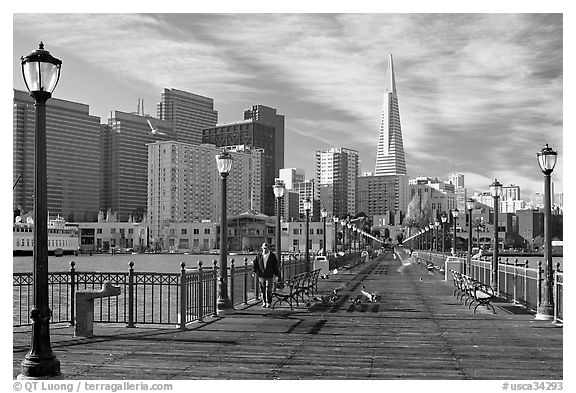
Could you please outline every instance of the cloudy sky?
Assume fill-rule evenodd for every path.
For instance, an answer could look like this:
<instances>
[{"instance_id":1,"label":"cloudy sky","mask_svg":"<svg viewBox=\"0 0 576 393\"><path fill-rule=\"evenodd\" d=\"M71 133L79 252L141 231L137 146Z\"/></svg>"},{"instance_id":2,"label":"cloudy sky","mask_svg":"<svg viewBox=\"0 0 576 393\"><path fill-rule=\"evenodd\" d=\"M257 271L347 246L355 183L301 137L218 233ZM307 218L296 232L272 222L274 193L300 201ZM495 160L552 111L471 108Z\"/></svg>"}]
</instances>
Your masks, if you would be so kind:
<instances>
[{"instance_id":1,"label":"cloudy sky","mask_svg":"<svg viewBox=\"0 0 576 393\"><path fill-rule=\"evenodd\" d=\"M388 55L393 54L408 175L426 175L445 179L454 171L465 174L466 186L473 191L486 191L495 177L502 183L520 185L524 197L543 190L543 179L535 155L547 143L559 152L559 161L552 177L557 191L563 190L563 14L303 14L177 14L13 14L13 87L24 90L18 58L34 50L42 39L47 50L63 61L62 76L54 97L90 104L90 112L105 121L112 110L136 112L139 97L144 98L145 112L155 115L163 88L176 88L212 98L221 123L243 120L243 110L256 103L273 107L286 116L286 167L304 168L308 178L314 175L314 149L337 146L358 150L364 172L374 171Z\"/></svg>"}]
</instances>

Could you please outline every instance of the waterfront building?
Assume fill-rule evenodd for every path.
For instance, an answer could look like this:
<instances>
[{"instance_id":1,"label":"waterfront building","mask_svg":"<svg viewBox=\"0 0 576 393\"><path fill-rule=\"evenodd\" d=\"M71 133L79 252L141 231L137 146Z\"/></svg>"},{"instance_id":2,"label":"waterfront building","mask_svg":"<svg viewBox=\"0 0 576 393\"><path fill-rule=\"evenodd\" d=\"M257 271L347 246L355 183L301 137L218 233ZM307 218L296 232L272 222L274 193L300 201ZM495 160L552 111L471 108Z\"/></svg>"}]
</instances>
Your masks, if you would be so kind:
<instances>
[{"instance_id":1,"label":"waterfront building","mask_svg":"<svg viewBox=\"0 0 576 393\"><path fill-rule=\"evenodd\" d=\"M278 170L275 170L275 128L259 121L251 120L244 120L246 121L218 125L203 130L203 143L208 144L212 144L218 147L235 146L242 145L253 148L262 149L263 153L262 172L262 182L263 186L261 190L262 208L261 212L270 216L274 215L275 198L272 187L277 176Z\"/></svg>"},{"instance_id":2,"label":"waterfront building","mask_svg":"<svg viewBox=\"0 0 576 393\"><path fill-rule=\"evenodd\" d=\"M47 208L51 216L61 215L68 221L81 220L96 220L99 208L100 170L100 118L89 114L89 106L81 103L53 98L48 101L46 108L47 178ZM13 166L13 208L19 210L23 214L33 210L34 176L35 102L28 92L13 90Z\"/></svg>"},{"instance_id":3,"label":"waterfront building","mask_svg":"<svg viewBox=\"0 0 576 393\"><path fill-rule=\"evenodd\" d=\"M175 140L176 136L172 129L172 123L145 116L117 111L113 111L107 125L102 127L101 133L102 153L102 194L100 200L100 210L105 211L109 210L116 213L119 221L127 221L131 215L135 221L141 221L145 216L147 207L148 167L148 149L147 144L157 141Z\"/></svg>"},{"instance_id":4,"label":"waterfront building","mask_svg":"<svg viewBox=\"0 0 576 393\"><path fill-rule=\"evenodd\" d=\"M148 248L149 242L149 233L146 223L122 222L114 221L110 222L106 221L100 221L96 222L77 222L79 241L80 245L79 248L81 252L100 251L107 252L113 249L136 249L140 250Z\"/></svg>"},{"instance_id":5,"label":"waterfront building","mask_svg":"<svg viewBox=\"0 0 576 393\"><path fill-rule=\"evenodd\" d=\"M221 187L220 176L217 171L215 156L222 150L211 144L194 145L175 141L160 141L148 144L148 153L147 218L152 236L155 242L160 242L163 237L163 228L173 222L198 222L203 220L216 221L220 220L220 205ZM263 153L262 149L254 149L244 146L230 146L226 149L231 153L234 162L227 180L227 211L231 215L250 210L260 210L262 202L259 197L262 192L262 171Z\"/></svg>"},{"instance_id":6,"label":"waterfront building","mask_svg":"<svg viewBox=\"0 0 576 393\"><path fill-rule=\"evenodd\" d=\"M244 120L251 120L260 122L273 127L275 136L274 139L274 175L280 178L279 173L280 169L284 168L285 146L284 148L285 138L284 139L285 131L285 119L284 115L277 114L276 109L259 104L257 105L253 105L252 108L244 111Z\"/></svg>"},{"instance_id":7,"label":"waterfront building","mask_svg":"<svg viewBox=\"0 0 576 393\"><path fill-rule=\"evenodd\" d=\"M342 147L334 147L329 149L316 149L315 154L316 183L319 187L315 190L314 199L319 199L321 207L325 207L329 215L342 217L348 215L356 215L356 203L358 184L358 178L360 171L360 167L358 151Z\"/></svg>"},{"instance_id":8,"label":"waterfront building","mask_svg":"<svg viewBox=\"0 0 576 393\"><path fill-rule=\"evenodd\" d=\"M286 222L282 223L282 242L281 246L283 252L305 253L306 249L306 223L303 221L296 221L292 222ZM324 249L323 238L324 229L322 221L311 221L309 224L309 249L311 253L311 263L314 258L314 254ZM326 225L326 250L332 250L334 241L334 223L327 220Z\"/></svg>"},{"instance_id":9,"label":"waterfront building","mask_svg":"<svg viewBox=\"0 0 576 393\"><path fill-rule=\"evenodd\" d=\"M162 94L161 102L157 104L157 118L164 121L171 123L175 138L180 142L188 143L197 145L202 143L203 131L206 128L213 127L217 124L218 118L218 113L214 108L213 99L199 95L175 89L171 89L165 88Z\"/></svg>"},{"instance_id":10,"label":"waterfront building","mask_svg":"<svg viewBox=\"0 0 576 393\"><path fill-rule=\"evenodd\" d=\"M387 212L393 216L396 213L406 213L410 198L408 177L405 175L384 175L380 176L359 176L358 181L357 212L363 212L369 217L386 214Z\"/></svg>"},{"instance_id":11,"label":"waterfront building","mask_svg":"<svg viewBox=\"0 0 576 393\"><path fill-rule=\"evenodd\" d=\"M406 166L403 145L398 100L392 56L392 53L389 56L384 97L382 109L381 123L379 136L375 170L374 174L377 176L382 175L406 175Z\"/></svg>"}]
</instances>

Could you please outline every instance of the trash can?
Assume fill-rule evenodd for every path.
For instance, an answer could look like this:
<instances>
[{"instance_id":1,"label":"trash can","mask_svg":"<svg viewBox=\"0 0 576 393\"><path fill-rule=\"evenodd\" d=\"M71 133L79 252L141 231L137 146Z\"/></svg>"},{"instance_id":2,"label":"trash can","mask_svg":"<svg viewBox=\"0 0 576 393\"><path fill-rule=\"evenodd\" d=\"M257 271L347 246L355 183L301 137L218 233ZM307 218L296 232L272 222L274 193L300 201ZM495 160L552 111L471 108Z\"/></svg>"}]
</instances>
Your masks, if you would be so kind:
<instances>
[{"instance_id":1,"label":"trash can","mask_svg":"<svg viewBox=\"0 0 576 393\"><path fill-rule=\"evenodd\" d=\"M326 256L316 256L314 262L313 266L313 270L321 269L320 270L320 275L329 274L329 262Z\"/></svg>"}]
</instances>

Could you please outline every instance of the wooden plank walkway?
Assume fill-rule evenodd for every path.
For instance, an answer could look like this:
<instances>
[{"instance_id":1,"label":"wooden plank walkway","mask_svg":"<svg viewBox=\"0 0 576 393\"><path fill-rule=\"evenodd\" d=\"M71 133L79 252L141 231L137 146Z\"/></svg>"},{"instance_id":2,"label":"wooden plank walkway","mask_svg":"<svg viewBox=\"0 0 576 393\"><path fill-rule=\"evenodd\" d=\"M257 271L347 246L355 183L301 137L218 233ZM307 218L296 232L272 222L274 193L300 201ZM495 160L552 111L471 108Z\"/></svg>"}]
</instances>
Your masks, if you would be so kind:
<instances>
[{"instance_id":1,"label":"wooden plank walkway","mask_svg":"<svg viewBox=\"0 0 576 393\"><path fill-rule=\"evenodd\" d=\"M258 379L436 379L441 380L478 379L561 380L563 376L563 329L548 322L534 320L532 315L508 303L496 304L497 315L480 308L476 315L452 295L452 284L439 275L430 274L422 265L409 264L407 259L387 253L384 258L364 263L320 281L319 288L323 294L330 294L334 288L341 288L339 299L334 303L315 302L311 307L264 309L256 303L223 318L212 318L202 323L190 324L186 331L165 327L140 326L130 329L115 325L94 324L96 337L88 339L73 338L73 328L53 326L51 330L52 346L61 364L64 379L128 379L137 380L160 379ZM14 332L13 377L20 373L20 364L29 348L30 332ZM349 299L356 299L362 286L381 297L377 303L353 304Z\"/></svg>"}]
</instances>

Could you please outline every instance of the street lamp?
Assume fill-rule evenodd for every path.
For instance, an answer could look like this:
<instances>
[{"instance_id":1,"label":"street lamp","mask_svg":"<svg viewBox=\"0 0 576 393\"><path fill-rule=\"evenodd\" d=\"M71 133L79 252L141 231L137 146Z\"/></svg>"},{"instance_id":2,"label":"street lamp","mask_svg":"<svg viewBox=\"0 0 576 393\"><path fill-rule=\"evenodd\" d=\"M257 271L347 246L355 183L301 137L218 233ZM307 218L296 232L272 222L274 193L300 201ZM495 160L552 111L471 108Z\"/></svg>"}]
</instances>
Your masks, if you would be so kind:
<instances>
[{"instance_id":1,"label":"street lamp","mask_svg":"<svg viewBox=\"0 0 576 393\"><path fill-rule=\"evenodd\" d=\"M438 228L440 224L439 220L436 218L434 222L435 230L435 252L438 253Z\"/></svg>"},{"instance_id":2,"label":"street lamp","mask_svg":"<svg viewBox=\"0 0 576 393\"><path fill-rule=\"evenodd\" d=\"M456 254L456 220L459 214L459 210L456 208L451 211L451 214L453 218L453 232L454 230L453 239L453 252L455 256ZM465 273L465 265L464 267L464 275Z\"/></svg>"},{"instance_id":3,"label":"street lamp","mask_svg":"<svg viewBox=\"0 0 576 393\"><path fill-rule=\"evenodd\" d=\"M217 314L224 314L229 311L233 310L233 306L228 296L227 287L227 233L227 178L231 169L232 163L232 155L226 151L223 151L216 156L217 167L221 177L221 214L220 237L220 260L218 274L218 287Z\"/></svg>"},{"instance_id":4,"label":"street lamp","mask_svg":"<svg viewBox=\"0 0 576 393\"><path fill-rule=\"evenodd\" d=\"M553 150L547 144L537 155L539 165L545 177L544 204L544 244L545 250L544 252L546 264L546 273L544 297L543 303L537 307L536 319L545 320L552 320L554 315L553 308L554 304L553 293L553 270L552 251L551 228L551 175L557 162L557 152Z\"/></svg>"},{"instance_id":5,"label":"street lamp","mask_svg":"<svg viewBox=\"0 0 576 393\"><path fill-rule=\"evenodd\" d=\"M304 207L306 214L306 245L305 250L306 266L307 272L310 272L309 255L309 224L310 212L312 207L312 203L310 199L308 197L304 202Z\"/></svg>"},{"instance_id":6,"label":"street lamp","mask_svg":"<svg viewBox=\"0 0 576 393\"><path fill-rule=\"evenodd\" d=\"M33 282L34 306L30 313L30 318L32 322L31 339L31 346L22 363L19 378L30 378L51 377L60 375L60 363L51 349L49 323L52 313L48 304L48 267L47 172L46 165L47 161L46 134L46 101L50 98L59 80L62 62L44 49L44 45L41 41L39 49L21 58L22 75L27 88L35 101L35 153L34 168L35 172L34 183L34 219L33 236L34 240L33 253Z\"/></svg>"},{"instance_id":7,"label":"street lamp","mask_svg":"<svg viewBox=\"0 0 576 393\"><path fill-rule=\"evenodd\" d=\"M276 198L277 202L277 215L276 238L276 255L278 262L280 266L280 271L282 271L281 246L281 205L280 201L284 194L285 189L283 180L277 179L273 187L274 194Z\"/></svg>"},{"instance_id":8,"label":"street lamp","mask_svg":"<svg viewBox=\"0 0 576 393\"><path fill-rule=\"evenodd\" d=\"M472 239L472 212L475 207L475 202L472 198L468 198L467 202L466 203L466 208L468 211L469 236L468 243L468 254L467 258L468 266L468 270L470 273L471 269L471 264L472 244L473 240Z\"/></svg>"},{"instance_id":9,"label":"street lamp","mask_svg":"<svg viewBox=\"0 0 576 393\"><path fill-rule=\"evenodd\" d=\"M444 224L446 223L448 218L445 212L443 212L440 218L441 218L442 228L442 251L444 254L445 250L445 228Z\"/></svg>"},{"instance_id":10,"label":"street lamp","mask_svg":"<svg viewBox=\"0 0 576 393\"><path fill-rule=\"evenodd\" d=\"M352 224L348 219L346 226L347 224L348 232L348 238L350 254L354 252L353 248L352 235Z\"/></svg>"},{"instance_id":11,"label":"street lamp","mask_svg":"<svg viewBox=\"0 0 576 393\"><path fill-rule=\"evenodd\" d=\"M502 193L502 185L495 179L493 183L490 186L490 190L491 194L494 199L494 235L493 233L494 240L494 244L492 256L492 274L491 285L498 295L499 290L498 287L499 276L498 278L498 250L499 252L498 226L499 197L500 197Z\"/></svg>"},{"instance_id":12,"label":"street lamp","mask_svg":"<svg viewBox=\"0 0 576 393\"><path fill-rule=\"evenodd\" d=\"M337 216L333 216L334 228L335 237L334 242L333 249L334 247L334 252L336 255L337 251L337 247L338 239L337 233L338 235L338 225L339 219Z\"/></svg>"},{"instance_id":13,"label":"street lamp","mask_svg":"<svg viewBox=\"0 0 576 393\"><path fill-rule=\"evenodd\" d=\"M323 254L325 257L326 253L326 224L327 210L323 207L320 211L323 223Z\"/></svg>"}]
</instances>

